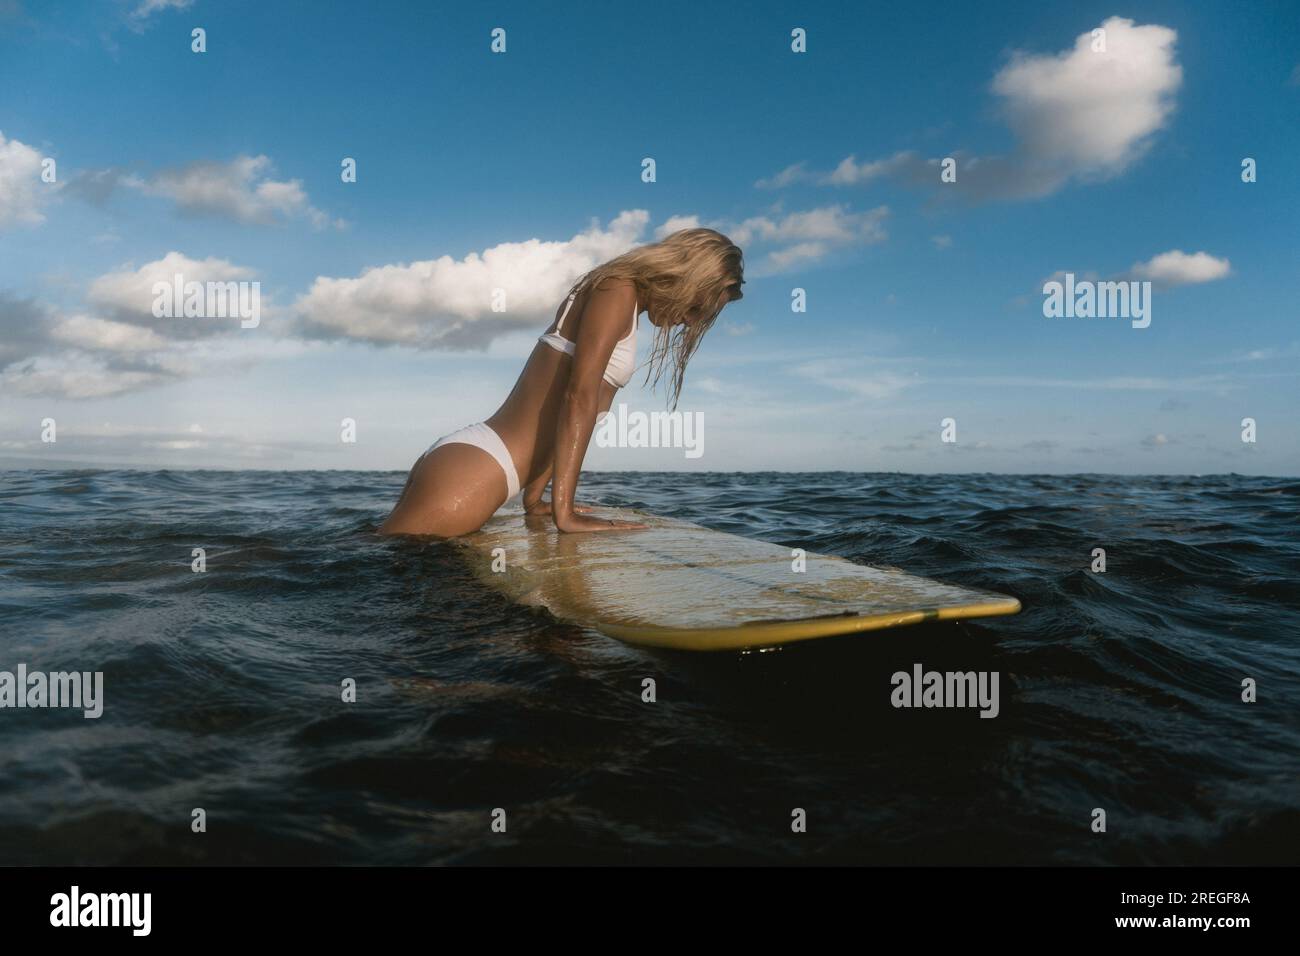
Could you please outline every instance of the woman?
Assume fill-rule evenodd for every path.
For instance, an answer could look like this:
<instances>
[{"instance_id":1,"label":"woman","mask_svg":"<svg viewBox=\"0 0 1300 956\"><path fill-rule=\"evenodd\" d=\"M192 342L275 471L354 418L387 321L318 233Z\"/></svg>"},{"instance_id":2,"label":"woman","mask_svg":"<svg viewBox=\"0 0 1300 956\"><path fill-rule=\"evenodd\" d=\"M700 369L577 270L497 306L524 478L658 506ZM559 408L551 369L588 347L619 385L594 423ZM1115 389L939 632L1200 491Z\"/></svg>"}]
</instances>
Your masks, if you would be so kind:
<instances>
[{"instance_id":1,"label":"woman","mask_svg":"<svg viewBox=\"0 0 1300 956\"><path fill-rule=\"evenodd\" d=\"M656 330L646 381L659 382L666 364L671 364L672 405L676 406L687 362L726 303L741 298L743 252L721 233L705 228L679 230L661 241L628 252L590 271L575 283L554 325L539 339L509 397L490 418L439 439L413 466L399 501L380 529L380 533L458 536L478 530L503 503L521 490L526 513L551 513L557 529L565 533L643 528L637 523L593 518L573 502L578 476L598 416L609 409L616 391L630 380L634 371L637 320L643 309ZM541 499L548 480L553 484L550 503Z\"/></svg>"}]
</instances>

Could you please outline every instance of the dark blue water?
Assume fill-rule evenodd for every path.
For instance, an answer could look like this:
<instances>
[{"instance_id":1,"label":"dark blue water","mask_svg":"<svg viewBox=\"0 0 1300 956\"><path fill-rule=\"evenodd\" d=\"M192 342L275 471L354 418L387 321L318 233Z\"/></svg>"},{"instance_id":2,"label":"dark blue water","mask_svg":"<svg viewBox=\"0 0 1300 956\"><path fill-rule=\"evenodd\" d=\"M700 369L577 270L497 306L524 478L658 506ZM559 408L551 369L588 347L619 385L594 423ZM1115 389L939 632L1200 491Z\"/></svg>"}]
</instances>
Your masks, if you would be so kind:
<instances>
[{"instance_id":1,"label":"dark blue water","mask_svg":"<svg viewBox=\"0 0 1300 956\"><path fill-rule=\"evenodd\" d=\"M1018 596L1026 609L1017 617L899 629L758 653L715 656L641 650L512 604L474 580L451 545L374 536L405 478L397 473L0 472L0 670L102 670L107 704L99 721L65 710L0 710L0 863L477 863L490 862L1297 863L1300 832L1300 480L1275 478L843 474L585 475L584 497L685 518L715 528ZM890 675L916 663L936 669L998 671L1002 713L983 720L972 710L893 710ZM1109 555L1105 575L1087 570L1096 547ZM643 678L657 680L658 703L641 702ZM207 549L207 572L191 572L192 548ZM1258 682L1258 703L1241 702L1242 679ZM791 833L792 809L807 811L808 832ZM343 679L357 681L358 702L340 702ZM206 810L208 832L191 833L193 808ZM1093 808L1107 811L1106 833L1090 831ZM506 810L507 832L490 831L492 809Z\"/></svg>"}]
</instances>

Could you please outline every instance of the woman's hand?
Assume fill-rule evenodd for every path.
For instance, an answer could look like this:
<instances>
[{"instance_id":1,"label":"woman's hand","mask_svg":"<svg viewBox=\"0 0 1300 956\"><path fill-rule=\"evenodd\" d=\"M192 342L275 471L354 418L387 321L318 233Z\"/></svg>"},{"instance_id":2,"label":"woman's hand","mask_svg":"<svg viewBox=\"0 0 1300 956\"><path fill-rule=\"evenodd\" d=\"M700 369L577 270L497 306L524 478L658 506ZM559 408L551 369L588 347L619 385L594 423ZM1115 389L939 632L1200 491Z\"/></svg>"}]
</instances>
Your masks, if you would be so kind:
<instances>
[{"instance_id":1,"label":"woman's hand","mask_svg":"<svg viewBox=\"0 0 1300 956\"><path fill-rule=\"evenodd\" d=\"M648 529L649 525L628 521L590 517L578 514L574 514L564 518L557 518L555 523L558 530L563 533L573 533L607 531L640 530Z\"/></svg>"},{"instance_id":2,"label":"woman's hand","mask_svg":"<svg viewBox=\"0 0 1300 956\"><path fill-rule=\"evenodd\" d=\"M550 500L541 500L524 504L524 510L525 514L532 515L543 514L548 515L552 514L552 506ZM574 503L573 510L575 514L588 514L593 510L592 507Z\"/></svg>"}]
</instances>

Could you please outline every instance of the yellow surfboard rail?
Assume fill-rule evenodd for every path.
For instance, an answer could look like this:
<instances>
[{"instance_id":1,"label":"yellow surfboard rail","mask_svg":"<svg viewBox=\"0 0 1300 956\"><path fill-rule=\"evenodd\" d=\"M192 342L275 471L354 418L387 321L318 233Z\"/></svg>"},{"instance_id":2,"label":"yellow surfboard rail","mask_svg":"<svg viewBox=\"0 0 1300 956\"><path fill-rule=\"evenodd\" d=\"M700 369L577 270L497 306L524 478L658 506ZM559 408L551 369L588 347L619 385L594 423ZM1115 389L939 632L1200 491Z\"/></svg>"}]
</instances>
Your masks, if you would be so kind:
<instances>
[{"instance_id":1,"label":"yellow surfboard rail","mask_svg":"<svg viewBox=\"0 0 1300 956\"><path fill-rule=\"evenodd\" d=\"M771 647L807 640L865 632L923 623L1017 614L1021 609L1021 603L1012 597L998 602L984 602L938 608L928 608L912 611L781 622L759 622L724 628L676 628L632 627L610 624L599 626L601 632L629 643L644 646L694 651L732 651L760 647Z\"/></svg>"}]
</instances>

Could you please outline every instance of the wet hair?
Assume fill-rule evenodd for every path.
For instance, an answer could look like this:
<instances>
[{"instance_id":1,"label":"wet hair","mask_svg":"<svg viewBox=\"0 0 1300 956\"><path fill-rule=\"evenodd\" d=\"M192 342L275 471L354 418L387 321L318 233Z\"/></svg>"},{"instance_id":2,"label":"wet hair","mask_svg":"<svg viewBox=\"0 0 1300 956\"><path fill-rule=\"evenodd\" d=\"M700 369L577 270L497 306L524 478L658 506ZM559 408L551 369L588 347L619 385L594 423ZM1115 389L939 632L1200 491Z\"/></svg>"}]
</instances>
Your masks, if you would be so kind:
<instances>
[{"instance_id":1,"label":"wet hair","mask_svg":"<svg viewBox=\"0 0 1300 956\"><path fill-rule=\"evenodd\" d=\"M645 381L657 387L667 368L671 370L669 389L671 408L676 408L687 363L724 306L724 292L740 299L743 280L743 253L726 235L704 227L678 230L659 241L633 249L589 271L574 284L570 291L575 293L584 288L595 288L606 279L617 278L632 280L636 288L638 302L652 302L657 326ZM692 312L702 316L689 322Z\"/></svg>"}]
</instances>

